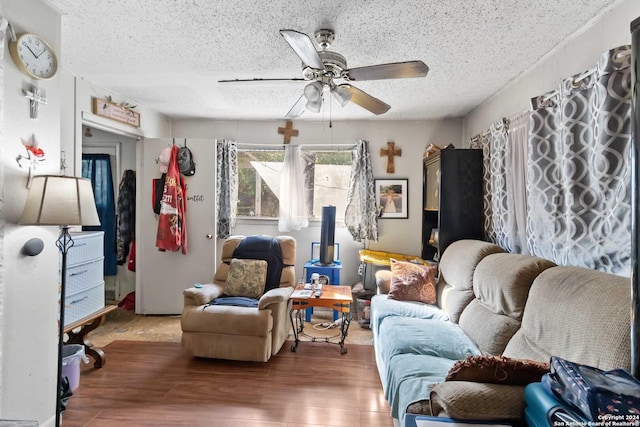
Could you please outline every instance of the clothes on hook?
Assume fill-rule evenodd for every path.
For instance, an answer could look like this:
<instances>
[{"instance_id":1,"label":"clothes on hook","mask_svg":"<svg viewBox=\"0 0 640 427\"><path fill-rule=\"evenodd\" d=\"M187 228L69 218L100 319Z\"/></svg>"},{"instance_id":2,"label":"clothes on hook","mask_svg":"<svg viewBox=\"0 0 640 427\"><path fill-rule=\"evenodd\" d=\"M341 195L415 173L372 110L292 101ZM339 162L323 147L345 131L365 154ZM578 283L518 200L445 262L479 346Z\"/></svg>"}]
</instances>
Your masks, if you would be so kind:
<instances>
[{"instance_id":1,"label":"clothes on hook","mask_svg":"<svg viewBox=\"0 0 640 427\"><path fill-rule=\"evenodd\" d=\"M136 178L135 171L129 169L124 171L119 187L117 203L117 234L116 238L117 260L118 265L124 265L130 252L130 246L135 238L135 222Z\"/></svg>"},{"instance_id":2,"label":"clothes on hook","mask_svg":"<svg viewBox=\"0 0 640 427\"><path fill-rule=\"evenodd\" d=\"M162 195L158 225L158 229L156 241L156 245L160 251L177 251L181 249L183 254L187 254L186 205L187 196L186 193L186 186L178 168L177 155L179 149L177 145L172 145L171 154Z\"/></svg>"}]
</instances>

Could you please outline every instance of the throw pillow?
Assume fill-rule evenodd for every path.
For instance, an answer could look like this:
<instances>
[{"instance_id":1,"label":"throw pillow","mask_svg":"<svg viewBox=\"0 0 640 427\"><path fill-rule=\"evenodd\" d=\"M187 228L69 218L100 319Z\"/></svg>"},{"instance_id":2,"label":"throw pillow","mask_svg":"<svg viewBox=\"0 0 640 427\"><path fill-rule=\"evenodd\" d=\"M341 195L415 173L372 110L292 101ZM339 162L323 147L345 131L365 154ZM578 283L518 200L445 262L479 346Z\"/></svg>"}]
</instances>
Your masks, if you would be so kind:
<instances>
[{"instance_id":1,"label":"throw pillow","mask_svg":"<svg viewBox=\"0 0 640 427\"><path fill-rule=\"evenodd\" d=\"M230 267L224 291L225 296L232 296L254 298L260 298L264 291L266 281L267 267L267 263L265 260L239 259L233 258L230 263Z\"/></svg>"},{"instance_id":2,"label":"throw pillow","mask_svg":"<svg viewBox=\"0 0 640 427\"><path fill-rule=\"evenodd\" d=\"M390 260L392 276L388 297L392 299L406 301L416 301L428 304L436 304L436 296L435 279L437 271L437 267L433 266L426 266L409 262L401 261L391 258Z\"/></svg>"},{"instance_id":3,"label":"throw pillow","mask_svg":"<svg viewBox=\"0 0 640 427\"><path fill-rule=\"evenodd\" d=\"M517 359L500 356L481 355L477 356L470 356L463 360L457 361L448 372L445 381L466 381L497 384L522 385L526 385L533 382L539 382L544 374L549 373L549 363L526 359Z\"/></svg>"}]
</instances>

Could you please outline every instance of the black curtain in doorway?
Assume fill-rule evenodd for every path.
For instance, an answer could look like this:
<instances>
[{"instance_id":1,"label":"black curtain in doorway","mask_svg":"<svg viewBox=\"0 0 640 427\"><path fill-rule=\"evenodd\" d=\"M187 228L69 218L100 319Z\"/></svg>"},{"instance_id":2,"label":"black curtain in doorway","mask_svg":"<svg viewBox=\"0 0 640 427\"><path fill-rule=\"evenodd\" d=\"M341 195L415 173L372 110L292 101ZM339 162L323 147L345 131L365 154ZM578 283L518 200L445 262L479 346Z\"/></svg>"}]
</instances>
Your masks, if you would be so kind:
<instances>
[{"instance_id":1,"label":"black curtain in doorway","mask_svg":"<svg viewBox=\"0 0 640 427\"><path fill-rule=\"evenodd\" d=\"M111 169L110 156L107 154L82 154L82 177L90 179L92 183L96 206L101 224L100 226L84 226L83 230L104 231L104 276L114 276L117 274L116 233L116 216L115 207L114 188Z\"/></svg>"}]
</instances>

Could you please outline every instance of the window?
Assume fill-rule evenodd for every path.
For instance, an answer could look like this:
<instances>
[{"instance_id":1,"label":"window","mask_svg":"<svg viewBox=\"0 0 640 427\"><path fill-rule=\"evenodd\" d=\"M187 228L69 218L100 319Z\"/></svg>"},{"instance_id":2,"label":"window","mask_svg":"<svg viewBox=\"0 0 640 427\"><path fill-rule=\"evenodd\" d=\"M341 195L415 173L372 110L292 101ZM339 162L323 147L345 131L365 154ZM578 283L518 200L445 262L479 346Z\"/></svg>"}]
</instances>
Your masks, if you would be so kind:
<instances>
[{"instance_id":1,"label":"window","mask_svg":"<svg viewBox=\"0 0 640 427\"><path fill-rule=\"evenodd\" d=\"M280 178L282 170L284 157L284 150L240 150L238 152L238 168L239 180L237 217L279 218L279 206ZM337 219L343 219L345 210L352 161L350 150L342 151L307 151L305 170L310 183L313 177L313 185L309 185L308 191L312 194L313 206L309 207L310 213L310 219L321 219L322 206L331 205L336 206Z\"/></svg>"}]
</instances>

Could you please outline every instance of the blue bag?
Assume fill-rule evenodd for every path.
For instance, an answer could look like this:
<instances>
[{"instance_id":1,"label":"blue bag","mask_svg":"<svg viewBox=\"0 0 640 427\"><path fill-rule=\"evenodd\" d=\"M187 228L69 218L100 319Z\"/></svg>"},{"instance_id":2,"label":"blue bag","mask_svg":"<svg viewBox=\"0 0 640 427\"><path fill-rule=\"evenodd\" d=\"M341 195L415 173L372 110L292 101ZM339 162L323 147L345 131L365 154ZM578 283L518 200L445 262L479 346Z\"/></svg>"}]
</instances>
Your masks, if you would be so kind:
<instances>
[{"instance_id":1,"label":"blue bag","mask_svg":"<svg viewBox=\"0 0 640 427\"><path fill-rule=\"evenodd\" d=\"M616 418L622 422L638 421L640 418L629 418L624 416L640 417L640 382L624 369L618 369L606 371L553 356L550 363L550 372L542 377L542 385L560 400L570 405L591 421L606 421L607 417L618 416L625 418Z\"/></svg>"}]
</instances>

